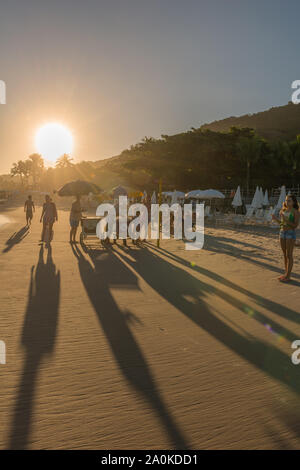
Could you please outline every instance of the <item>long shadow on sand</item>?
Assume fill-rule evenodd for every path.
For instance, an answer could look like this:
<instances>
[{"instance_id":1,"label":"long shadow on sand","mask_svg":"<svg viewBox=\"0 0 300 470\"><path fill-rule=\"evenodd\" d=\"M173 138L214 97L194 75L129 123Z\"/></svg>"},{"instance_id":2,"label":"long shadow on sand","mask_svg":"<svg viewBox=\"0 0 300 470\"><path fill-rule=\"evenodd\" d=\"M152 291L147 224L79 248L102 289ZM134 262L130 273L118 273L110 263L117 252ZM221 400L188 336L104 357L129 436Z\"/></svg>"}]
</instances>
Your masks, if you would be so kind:
<instances>
[{"instance_id":1,"label":"long shadow on sand","mask_svg":"<svg viewBox=\"0 0 300 470\"><path fill-rule=\"evenodd\" d=\"M29 227L25 226L24 226L17 232L16 232L5 242L6 248L3 249L3 253L5 253L11 250L14 246L18 244L28 235L29 231Z\"/></svg>"},{"instance_id":2,"label":"long shadow on sand","mask_svg":"<svg viewBox=\"0 0 300 470\"><path fill-rule=\"evenodd\" d=\"M31 269L31 277L26 311L21 340L22 345L25 350L25 357L24 366L18 390L8 447L10 449L26 449L28 445L30 438L32 419L34 408L34 399L38 379L39 369L44 358L53 352L55 345L58 317L60 293L60 274L53 262L51 251L51 247L49 247L45 263L44 261L44 250L41 246L37 265Z\"/></svg>"},{"instance_id":3,"label":"long shadow on sand","mask_svg":"<svg viewBox=\"0 0 300 470\"><path fill-rule=\"evenodd\" d=\"M298 312L252 292L234 283L228 279L208 269L198 265L191 266L190 262L174 253L161 248L154 247L154 245L147 242L147 245L150 249L155 251L163 256L184 266L207 277L208 278L218 282L222 286L230 288L248 297L260 306L269 310L279 316L287 319L300 324L300 314ZM290 284L299 286L298 282L293 280Z\"/></svg>"},{"instance_id":4,"label":"long shadow on sand","mask_svg":"<svg viewBox=\"0 0 300 470\"><path fill-rule=\"evenodd\" d=\"M218 317L208 307L206 300L207 294L215 294L242 312L247 305L231 295L203 281L196 278L186 271L169 262L159 253L145 247L140 249L129 249L130 257L127 256L127 250L121 247L114 250L116 256L120 259L135 272L141 276L150 286L185 316L228 348L273 378L286 385L295 392L300 393L300 378L297 368L292 364L290 356L286 355L279 349L271 344L256 338L246 331L242 332L234 329ZM281 331L288 339L295 339L292 333L282 327ZM263 323L268 318L261 314L254 318ZM216 275L214 273L207 271L213 279Z\"/></svg>"},{"instance_id":5,"label":"long shadow on sand","mask_svg":"<svg viewBox=\"0 0 300 470\"><path fill-rule=\"evenodd\" d=\"M156 385L149 366L142 350L131 331L128 324L131 317L131 313L124 314L119 308L110 292L110 288L115 285L137 289L137 277L119 260L113 255L111 249L103 250L86 250L88 257L85 256L81 248L72 245L73 252L77 259L80 275L84 286L96 313L99 321L108 341L115 359L124 377L135 391L139 393L155 412L163 425L170 440L175 448L180 449L188 448L186 441L166 407Z\"/></svg>"},{"instance_id":6,"label":"long shadow on sand","mask_svg":"<svg viewBox=\"0 0 300 470\"><path fill-rule=\"evenodd\" d=\"M242 245L250 247L249 244L234 240L231 240L225 237L217 237L206 234L205 237L205 243L203 249L214 253L222 253L228 256L239 259L269 270L279 274L283 274L283 268L281 269L269 263L270 259L263 254L265 252L261 248L257 246L254 248L257 256L260 259L255 259L248 250L241 249L241 246L236 245ZM293 273L294 278L300 279L300 275ZM278 251L280 254L280 247L278 247Z\"/></svg>"}]
</instances>

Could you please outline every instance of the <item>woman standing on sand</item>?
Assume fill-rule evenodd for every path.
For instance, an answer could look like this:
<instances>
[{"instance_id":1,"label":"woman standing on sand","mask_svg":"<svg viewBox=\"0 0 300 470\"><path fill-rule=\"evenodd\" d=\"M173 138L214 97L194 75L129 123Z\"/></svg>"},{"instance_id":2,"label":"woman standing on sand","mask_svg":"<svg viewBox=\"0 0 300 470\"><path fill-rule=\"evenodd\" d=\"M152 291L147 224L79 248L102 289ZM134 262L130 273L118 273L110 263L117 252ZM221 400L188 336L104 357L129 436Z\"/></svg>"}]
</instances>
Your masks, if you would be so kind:
<instances>
[{"instance_id":1,"label":"woman standing on sand","mask_svg":"<svg viewBox=\"0 0 300 470\"><path fill-rule=\"evenodd\" d=\"M271 217L280 224L280 231L279 235L281 247L284 256L285 274L279 277L280 282L289 282L292 269L293 265L293 252L296 241L296 229L299 223L299 206L296 197L293 195L288 195L286 199L280 212L280 220L274 215Z\"/></svg>"},{"instance_id":2,"label":"woman standing on sand","mask_svg":"<svg viewBox=\"0 0 300 470\"><path fill-rule=\"evenodd\" d=\"M40 222L43 222L43 228L41 238L40 242L41 240L42 244L45 240L46 227L49 226L50 241L53 237L53 225L55 221L58 221L57 209L55 204L51 199L49 195L45 195L45 202L43 205L42 216L41 214Z\"/></svg>"}]
</instances>

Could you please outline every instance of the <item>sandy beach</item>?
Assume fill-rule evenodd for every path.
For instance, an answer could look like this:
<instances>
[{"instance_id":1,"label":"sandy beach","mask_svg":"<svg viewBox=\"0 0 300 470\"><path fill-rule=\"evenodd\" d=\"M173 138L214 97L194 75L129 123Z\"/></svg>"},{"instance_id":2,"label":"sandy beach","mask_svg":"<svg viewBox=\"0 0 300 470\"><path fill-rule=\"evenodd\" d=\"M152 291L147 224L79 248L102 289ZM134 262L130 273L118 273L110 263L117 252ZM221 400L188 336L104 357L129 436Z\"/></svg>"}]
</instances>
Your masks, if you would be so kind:
<instances>
[{"instance_id":1,"label":"sandy beach","mask_svg":"<svg viewBox=\"0 0 300 470\"><path fill-rule=\"evenodd\" d=\"M41 228L39 207L29 231L25 229L23 208L8 207L1 213L12 221L0 226L1 340L6 341L7 363L0 366L1 387L0 402L0 448L57 449L161 449L165 448L232 449L294 449L300 446L299 402L300 386L300 367L291 363L291 343L300 337L299 289L300 285L300 248L295 250L294 281L288 285L279 283L277 277L283 271L277 229L250 226L239 229L207 227L204 249L197 252L185 251L182 241L164 240L159 250L151 241L139 246L114 246L104 249L96 239L88 241L86 251L79 244L72 248L68 242L68 212L60 209L51 250L38 246Z\"/></svg>"}]
</instances>

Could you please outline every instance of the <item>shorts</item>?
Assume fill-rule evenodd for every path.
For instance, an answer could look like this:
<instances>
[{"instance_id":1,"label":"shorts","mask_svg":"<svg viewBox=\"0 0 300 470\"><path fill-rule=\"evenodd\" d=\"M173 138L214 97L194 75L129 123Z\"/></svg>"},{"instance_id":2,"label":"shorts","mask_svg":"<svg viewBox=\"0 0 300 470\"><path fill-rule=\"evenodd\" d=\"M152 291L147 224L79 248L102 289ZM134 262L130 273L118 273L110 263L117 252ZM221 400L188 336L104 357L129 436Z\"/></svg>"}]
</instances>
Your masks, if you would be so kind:
<instances>
[{"instance_id":1,"label":"shorts","mask_svg":"<svg viewBox=\"0 0 300 470\"><path fill-rule=\"evenodd\" d=\"M292 229L288 230L281 230L279 234L280 238L280 239L289 240L296 240L296 230Z\"/></svg>"},{"instance_id":2,"label":"shorts","mask_svg":"<svg viewBox=\"0 0 300 470\"><path fill-rule=\"evenodd\" d=\"M70 226L73 228L77 228L79 225L79 221L75 219L71 219L70 217Z\"/></svg>"},{"instance_id":3,"label":"shorts","mask_svg":"<svg viewBox=\"0 0 300 470\"><path fill-rule=\"evenodd\" d=\"M26 218L31 219L33 218L33 212L31 211L27 211L26 214Z\"/></svg>"}]
</instances>

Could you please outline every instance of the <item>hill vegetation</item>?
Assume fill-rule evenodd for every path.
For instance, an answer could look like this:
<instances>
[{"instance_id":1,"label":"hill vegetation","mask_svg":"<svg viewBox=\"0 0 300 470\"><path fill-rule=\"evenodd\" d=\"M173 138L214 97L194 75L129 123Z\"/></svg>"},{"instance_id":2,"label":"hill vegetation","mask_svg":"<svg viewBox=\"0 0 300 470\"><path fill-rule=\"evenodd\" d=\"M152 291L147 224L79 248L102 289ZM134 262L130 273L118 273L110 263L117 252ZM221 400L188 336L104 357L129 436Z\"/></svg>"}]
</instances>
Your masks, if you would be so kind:
<instances>
[{"instance_id":1,"label":"hill vegetation","mask_svg":"<svg viewBox=\"0 0 300 470\"><path fill-rule=\"evenodd\" d=\"M240 128L249 127L255 130L258 135L268 140L280 140L289 141L294 140L299 133L300 117L300 105L296 105L290 102L286 105L277 107L273 107L266 111L250 114L243 115L239 117L230 117L225 119L212 122L201 126L202 129L209 129L218 132L225 132L229 131L231 127L238 127Z\"/></svg>"},{"instance_id":2,"label":"hill vegetation","mask_svg":"<svg viewBox=\"0 0 300 470\"><path fill-rule=\"evenodd\" d=\"M288 105L252 115L248 115L237 118L230 118L174 135L163 135L158 139L146 137L140 142L123 151L120 155L108 159L95 162L85 161L74 165L70 156L64 155L58 160L55 168L45 169L42 158L35 153L25 160L21 160L14 164L11 170L10 184L25 187L46 190L56 189L66 182L78 178L93 181L106 191L119 184L121 184L135 190L151 190L157 187L160 178L162 178L164 189L188 190L198 188L233 188L240 184L245 188L257 186L272 187L283 185L296 186L300 181L300 109L300 105ZM1 187L7 185L9 181L7 175L0 183Z\"/></svg>"}]
</instances>

